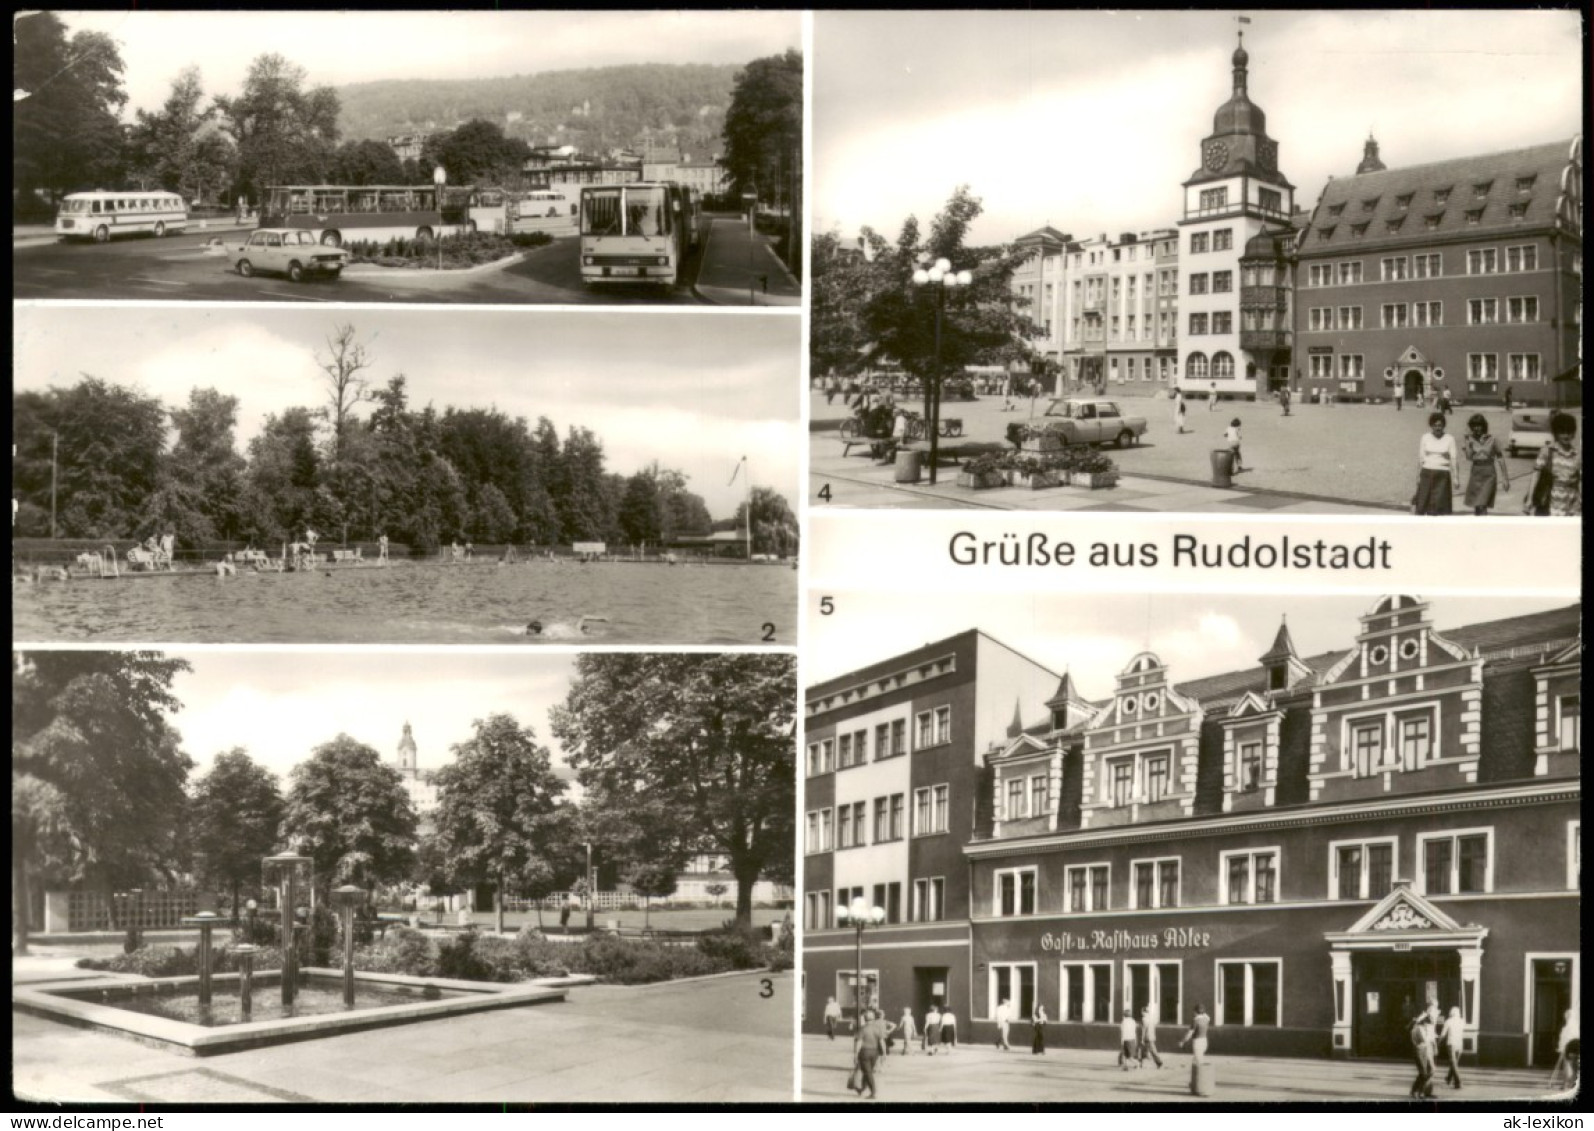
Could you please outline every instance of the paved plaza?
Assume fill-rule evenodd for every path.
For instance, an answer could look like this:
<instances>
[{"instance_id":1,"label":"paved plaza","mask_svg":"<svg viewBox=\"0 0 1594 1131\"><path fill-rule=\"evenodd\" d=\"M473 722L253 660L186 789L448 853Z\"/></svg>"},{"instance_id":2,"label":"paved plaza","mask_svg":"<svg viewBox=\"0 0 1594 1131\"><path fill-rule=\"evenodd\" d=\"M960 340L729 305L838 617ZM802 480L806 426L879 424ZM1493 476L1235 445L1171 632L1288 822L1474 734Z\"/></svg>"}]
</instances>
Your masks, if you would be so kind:
<instances>
[{"instance_id":1,"label":"paved plaza","mask_svg":"<svg viewBox=\"0 0 1594 1131\"><path fill-rule=\"evenodd\" d=\"M1124 413L1147 417L1149 429L1139 446L1107 450L1122 474L1116 488L1093 491L1073 486L1039 490L1013 487L975 492L955 485L956 467L943 464L934 489L926 478L916 485L896 485L892 466L875 463L861 446L844 455L837 427L851 413L838 394L830 404L822 392L811 394L810 499L828 482L832 506L933 508L964 507L1001 509L1307 514L1407 514L1416 479L1418 442L1426 426L1427 410L1409 405L1399 412L1391 405L1294 405L1288 418L1274 402L1220 401L1210 413L1204 400L1187 402L1188 433L1175 433L1170 401L1163 397L1121 398ZM963 440L1002 443L1007 423L1041 418L1047 400L1020 401L1015 411L1003 412L1001 396L984 396L972 402L947 401L941 416L963 420ZM1242 420L1244 472L1235 476L1233 488L1211 487L1210 452L1221 445L1223 429L1236 417ZM1481 410L1503 444L1509 433L1508 415L1497 405L1480 409L1463 406L1451 418L1451 431L1459 437L1470 414ZM1514 488L1493 513L1514 514L1533 458L1508 459Z\"/></svg>"},{"instance_id":2,"label":"paved plaza","mask_svg":"<svg viewBox=\"0 0 1594 1131\"><path fill-rule=\"evenodd\" d=\"M928 1103L949 1104L989 1102L1035 1104L1313 1103L1341 1101L1361 1105L1380 1099L1405 1104L1415 1070L1405 1062L1211 1056L1217 1083L1212 1097L1194 1097L1189 1092L1191 1055L1176 1050L1164 1053L1164 1068L1120 1070L1113 1050L1050 1049L1042 1056L1028 1051L1029 1028L1015 1024L1009 1053L987 1046L963 1046L933 1057L916 1049L910 1056L892 1055L877 1077L880 1104ZM864 1103L846 1087L851 1065L851 1038L840 1034L832 1042L820 1034L802 1037L803 1101L816 1103ZM1461 1101L1486 1102L1555 1098L1547 1088L1548 1072L1534 1070L1465 1068L1461 1091L1435 1085L1435 1098L1424 1107Z\"/></svg>"},{"instance_id":3,"label":"paved plaza","mask_svg":"<svg viewBox=\"0 0 1594 1131\"><path fill-rule=\"evenodd\" d=\"M482 1013L202 1058L13 1012L13 1088L19 1097L41 1101L249 1104L291 1103L578 1103L781 1103L792 1099L792 975L755 972L644 987L590 986L573 988L564 1003ZM41 965L34 979L51 971Z\"/></svg>"}]
</instances>

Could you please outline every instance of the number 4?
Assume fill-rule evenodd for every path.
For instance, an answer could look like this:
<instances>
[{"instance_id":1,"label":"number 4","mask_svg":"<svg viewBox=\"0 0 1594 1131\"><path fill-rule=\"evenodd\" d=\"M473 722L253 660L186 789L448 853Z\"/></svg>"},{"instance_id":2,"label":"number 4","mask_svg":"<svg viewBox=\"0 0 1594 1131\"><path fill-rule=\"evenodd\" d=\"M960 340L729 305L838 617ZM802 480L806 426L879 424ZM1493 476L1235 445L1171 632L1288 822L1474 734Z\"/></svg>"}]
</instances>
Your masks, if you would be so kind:
<instances>
[{"instance_id":1,"label":"number 4","mask_svg":"<svg viewBox=\"0 0 1594 1131\"><path fill-rule=\"evenodd\" d=\"M820 500L829 503L832 499L832 491L830 486L827 482L820 490L817 495Z\"/></svg>"}]
</instances>

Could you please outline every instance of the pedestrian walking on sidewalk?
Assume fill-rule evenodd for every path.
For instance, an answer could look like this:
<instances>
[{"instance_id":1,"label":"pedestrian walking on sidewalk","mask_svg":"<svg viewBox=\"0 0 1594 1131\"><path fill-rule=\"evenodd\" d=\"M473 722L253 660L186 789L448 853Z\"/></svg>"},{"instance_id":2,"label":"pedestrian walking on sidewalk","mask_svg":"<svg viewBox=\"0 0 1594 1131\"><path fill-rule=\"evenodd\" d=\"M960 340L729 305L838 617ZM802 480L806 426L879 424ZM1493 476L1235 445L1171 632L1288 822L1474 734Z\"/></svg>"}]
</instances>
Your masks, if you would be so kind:
<instances>
[{"instance_id":1,"label":"pedestrian walking on sidewalk","mask_svg":"<svg viewBox=\"0 0 1594 1131\"><path fill-rule=\"evenodd\" d=\"M1505 454L1498 440L1489 434L1488 421L1480 412L1471 416L1468 422L1469 433L1463 440L1461 446L1462 459L1469 470L1464 499L1464 504L1473 508L1473 514L1483 516L1495 505L1498 490L1509 490L1510 484Z\"/></svg>"},{"instance_id":2,"label":"pedestrian walking on sidewalk","mask_svg":"<svg viewBox=\"0 0 1594 1131\"><path fill-rule=\"evenodd\" d=\"M1044 1005L1037 1003L1032 1018L1032 1055L1041 1055L1045 1053L1045 1025L1049 1019Z\"/></svg>"},{"instance_id":3,"label":"pedestrian walking on sidewalk","mask_svg":"<svg viewBox=\"0 0 1594 1131\"><path fill-rule=\"evenodd\" d=\"M1423 435L1419 443L1419 477L1412 504L1413 514L1437 516L1450 515L1453 511L1453 497L1457 485L1455 477L1459 461L1459 455L1454 437L1446 434L1446 419L1443 413L1436 410L1428 416L1430 430Z\"/></svg>"},{"instance_id":4,"label":"pedestrian walking on sidewalk","mask_svg":"<svg viewBox=\"0 0 1594 1131\"><path fill-rule=\"evenodd\" d=\"M849 1081L849 1087L861 1096L866 1089L870 1099L876 1098L876 1069L885 1051L885 1042L894 1027L885 1021L878 1011L865 1010L862 1018L863 1022L854 1040L855 1064L853 1077Z\"/></svg>"},{"instance_id":5,"label":"pedestrian walking on sidewalk","mask_svg":"<svg viewBox=\"0 0 1594 1131\"><path fill-rule=\"evenodd\" d=\"M956 1017L949 1008L942 1010L941 1019L941 1043L949 1054L957 1043Z\"/></svg>"},{"instance_id":6,"label":"pedestrian walking on sidewalk","mask_svg":"<svg viewBox=\"0 0 1594 1131\"><path fill-rule=\"evenodd\" d=\"M1149 1004L1143 1009L1139 1035L1138 1063L1141 1068L1149 1055L1158 1070L1164 1067L1157 1045L1157 1020L1153 1007Z\"/></svg>"},{"instance_id":7,"label":"pedestrian walking on sidewalk","mask_svg":"<svg viewBox=\"0 0 1594 1131\"><path fill-rule=\"evenodd\" d=\"M1287 385L1280 388L1279 397L1282 408L1282 415L1286 417L1291 416L1291 391Z\"/></svg>"},{"instance_id":8,"label":"pedestrian walking on sidewalk","mask_svg":"<svg viewBox=\"0 0 1594 1131\"><path fill-rule=\"evenodd\" d=\"M903 1047L902 1051L904 1056L910 1053L912 1044L919 1036L911 1008L904 1007L898 1028Z\"/></svg>"},{"instance_id":9,"label":"pedestrian walking on sidewalk","mask_svg":"<svg viewBox=\"0 0 1594 1131\"><path fill-rule=\"evenodd\" d=\"M1009 1029L1012 1018L1012 1007L1009 999L1002 999L998 1004L995 1015L995 1019L997 1030L996 1046L999 1050L1006 1051L1010 1050L1008 1039Z\"/></svg>"},{"instance_id":10,"label":"pedestrian walking on sidewalk","mask_svg":"<svg viewBox=\"0 0 1594 1131\"><path fill-rule=\"evenodd\" d=\"M1465 1028L1459 1006L1453 1006L1443 1025L1440 1037L1440 1049L1447 1063L1446 1081L1454 1090L1460 1090L1462 1086L1459 1070L1459 1063L1464 1043Z\"/></svg>"},{"instance_id":11,"label":"pedestrian walking on sidewalk","mask_svg":"<svg viewBox=\"0 0 1594 1131\"><path fill-rule=\"evenodd\" d=\"M1208 1046L1208 1030L1211 1024L1211 1018L1203 1004L1198 1004L1192 1019L1191 1025L1181 1042L1181 1048L1187 1045L1192 1049L1194 1064L1199 1065L1204 1062Z\"/></svg>"},{"instance_id":12,"label":"pedestrian walking on sidewalk","mask_svg":"<svg viewBox=\"0 0 1594 1131\"><path fill-rule=\"evenodd\" d=\"M928 1055L934 1055L938 1052L941 1036L941 1016L938 1006L932 1003L926 1017L923 1039L924 1046Z\"/></svg>"},{"instance_id":13,"label":"pedestrian walking on sidewalk","mask_svg":"<svg viewBox=\"0 0 1594 1131\"><path fill-rule=\"evenodd\" d=\"M1436 1045L1433 1014L1435 1007L1429 1006L1413 1020L1410 1031L1410 1037L1416 1069L1416 1075L1409 1091L1410 1098L1431 1098L1433 1094L1432 1080L1435 1070L1435 1049Z\"/></svg>"},{"instance_id":14,"label":"pedestrian walking on sidewalk","mask_svg":"<svg viewBox=\"0 0 1594 1131\"><path fill-rule=\"evenodd\" d=\"M828 999L823 1012L823 1021L828 1038L834 1041L836 1028L842 1017L842 1012L837 999L833 996Z\"/></svg>"},{"instance_id":15,"label":"pedestrian walking on sidewalk","mask_svg":"<svg viewBox=\"0 0 1594 1131\"><path fill-rule=\"evenodd\" d=\"M1120 1025L1120 1047L1118 1062L1121 1070L1128 1072L1131 1062L1135 1062L1138 1068L1137 1054L1139 1039L1138 1027L1131 1010L1125 1010Z\"/></svg>"},{"instance_id":16,"label":"pedestrian walking on sidewalk","mask_svg":"<svg viewBox=\"0 0 1594 1131\"><path fill-rule=\"evenodd\" d=\"M1217 382L1213 381L1210 386L1210 390L1208 402L1208 412L1215 411L1218 403L1218 387Z\"/></svg>"},{"instance_id":17,"label":"pedestrian walking on sidewalk","mask_svg":"<svg viewBox=\"0 0 1594 1131\"><path fill-rule=\"evenodd\" d=\"M1173 413L1177 434L1184 434L1187 430L1187 407L1181 391L1175 389L1173 395Z\"/></svg>"},{"instance_id":18,"label":"pedestrian walking on sidewalk","mask_svg":"<svg viewBox=\"0 0 1594 1131\"><path fill-rule=\"evenodd\" d=\"M1241 450L1241 419L1237 417L1232 419L1229 427L1225 430L1224 439L1231 453L1232 459L1231 468L1232 472L1236 473L1246 470L1242 465Z\"/></svg>"}]
</instances>

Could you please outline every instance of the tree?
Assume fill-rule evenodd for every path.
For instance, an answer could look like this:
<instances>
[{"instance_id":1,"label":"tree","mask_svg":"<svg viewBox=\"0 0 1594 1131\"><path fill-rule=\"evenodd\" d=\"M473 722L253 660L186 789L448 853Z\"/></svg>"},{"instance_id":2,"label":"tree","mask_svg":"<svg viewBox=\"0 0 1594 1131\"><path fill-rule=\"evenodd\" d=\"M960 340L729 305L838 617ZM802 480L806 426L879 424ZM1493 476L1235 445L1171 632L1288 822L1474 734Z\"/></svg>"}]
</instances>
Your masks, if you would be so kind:
<instances>
[{"instance_id":1,"label":"tree","mask_svg":"<svg viewBox=\"0 0 1594 1131\"><path fill-rule=\"evenodd\" d=\"M232 147L215 122L216 106L202 106L204 96L199 69L191 66L180 71L161 110L153 114L139 109L129 136L130 162L147 187L160 186L195 201L220 194L230 181L233 161Z\"/></svg>"},{"instance_id":2,"label":"tree","mask_svg":"<svg viewBox=\"0 0 1594 1131\"><path fill-rule=\"evenodd\" d=\"M662 532L659 492L656 481L647 473L638 473L628 478L625 494L618 510L617 518L624 541L632 545L660 542Z\"/></svg>"},{"instance_id":3,"label":"tree","mask_svg":"<svg viewBox=\"0 0 1594 1131\"><path fill-rule=\"evenodd\" d=\"M878 291L901 282L884 269L885 239L867 227L863 228L858 250L843 246L840 234L833 232L816 236L811 247L810 371L826 379L853 376L863 368L870 339L863 320L864 309Z\"/></svg>"},{"instance_id":4,"label":"tree","mask_svg":"<svg viewBox=\"0 0 1594 1131\"><path fill-rule=\"evenodd\" d=\"M357 406L372 399L369 389L369 379L363 375L374 363L364 345L357 341L353 325L345 323L337 326L326 342L328 354L324 357L317 353L316 362L324 375L327 405L320 414L331 424L331 463L336 467L344 456L345 438Z\"/></svg>"},{"instance_id":5,"label":"tree","mask_svg":"<svg viewBox=\"0 0 1594 1131\"><path fill-rule=\"evenodd\" d=\"M752 890L761 873L786 876L792 871L795 789L795 666L791 657L775 655L584 654L576 658L577 677L564 704L550 711L551 725L584 788L602 795L614 820L626 821L632 809L640 813L656 855L666 858L712 849L728 857L738 885L736 918L750 925Z\"/></svg>"},{"instance_id":6,"label":"tree","mask_svg":"<svg viewBox=\"0 0 1594 1131\"><path fill-rule=\"evenodd\" d=\"M260 433L249 442L248 484L254 501L249 523L251 536L269 541L281 540L322 519L318 512L321 460L316 444L314 419L309 409L295 407L267 417Z\"/></svg>"},{"instance_id":7,"label":"tree","mask_svg":"<svg viewBox=\"0 0 1594 1131\"><path fill-rule=\"evenodd\" d=\"M409 179L403 164L390 146L371 138L357 141L346 141L338 147L333 158L333 179L336 184L359 185L390 185L408 183Z\"/></svg>"},{"instance_id":8,"label":"tree","mask_svg":"<svg viewBox=\"0 0 1594 1131\"><path fill-rule=\"evenodd\" d=\"M281 831L283 840L297 840L300 851L313 858L317 884L324 888L351 882L370 890L377 884L398 882L411 873L414 864L418 818L397 770L383 763L378 751L344 734L315 748L310 758L293 767Z\"/></svg>"},{"instance_id":9,"label":"tree","mask_svg":"<svg viewBox=\"0 0 1594 1131\"><path fill-rule=\"evenodd\" d=\"M603 540L614 523L614 511L604 487L604 455L601 441L590 429L573 427L568 431L554 481L554 501L560 515L563 542Z\"/></svg>"},{"instance_id":10,"label":"tree","mask_svg":"<svg viewBox=\"0 0 1594 1131\"><path fill-rule=\"evenodd\" d=\"M705 892L714 898L715 902L715 907L718 908L720 898L729 890L726 884L719 882L715 882L705 886Z\"/></svg>"},{"instance_id":11,"label":"tree","mask_svg":"<svg viewBox=\"0 0 1594 1131\"><path fill-rule=\"evenodd\" d=\"M751 516L752 552L788 557L797 554L800 541L800 527L784 496L768 487L754 487L751 492ZM748 513L748 502L739 503L735 516L735 529L744 529L744 520Z\"/></svg>"},{"instance_id":12,"label":"tree","mask_svg":"<svg viewBox=\"0 0 1594 1131\"><path fill-rule=\"evenodd\" d=\"M623 872L627 882L637 894L644 898L645 930L650 924L651 899L666 897L674 893L677 888L677 869L651 861L638 861Z\"/></svg>"},{"instance_id":13,"label":"tree","mask_svg":"<svg viewBox=\"0 0 1594 1131\"><path fill-rule=\"evenodd\" d=\"M191 763L167 717L182 706L171 692L172 679L190 665L150 651L39 651L13 655L13 772L12 776L14 953L27 954L31 875L40 868L56 871L64 880L85 882L109 893L115 885L174 875L178 866L177 836L187 809L184 787Z\"/></svg>"},{"instance_id":14,"label":"tree","mask_svg":"<svg viewBox=\"0 0 1594 1131\"><path fill-rule=\"evenodd\" d=\"M474 118L437 140L431 149L436 161L445 167L449 183L460 185L506 182L519 179L525 161L531 152L523 140L507 138L496 123Z\"/></svg>"},{"instance_id":15,"label":"tree","mask_svg":"<svg viewBox=\"0 0 1594 1131\"><path fill-rule=\"evenodd\" d=\"M115 41L102 32L80 31L67 40L65 25L53 12L31 12L14 17L13 182L19 209L36 207L35 190L45 190L52 198L68 190L115 184L122 160L123 133L118 116L128 97L122 87L124 65Z\"/></svg>"},{"instance_id":16,"label":"tree","mask_svg":"<svg viewBox=\"0 0 1594 1131\"><path fill-rule=\"evenodd\" d=\"M276 54L262 54L252 62L241 93L235 98L218 97L215 102L237 151L239 187L245 193L262 200L265 187L295 182L321 183L327 179L338 134L339 99L329 86L304 90L305 70Z\"/></svg>"},{"instance_id":17,"label":"tree","mask_svg":"<svg viewBox=\"0 0 1594 1131\"><path fill-rule=\"evenodd\" d=\"M140 511L141 527L170 529L181 543L190 544L237 535L242 524L245 459L236 451L234 437L238 400L213 389L192 389L187 407L170 410L170 418L178 433L171 452L162 462L158 488Z\"/></svg>"},{"instance_id":18,"label":"tree","mask_svg":"<svg viewBox=\"0 0 1594 1131\"><path fill-rule=\"evenodd\" d=\"M802 166L803 58L794 48L782 54L754 60L737 76L724 126L725 153L723 162L738 193L756 193L759 200L790 205Z\"/></svg>"},{"instance_id":19,"label":"tree","mask_svg":"<svg viewBox=\"0 0 1594 1131\"><path fill-rule=\"evenodd\" d=\"M250 758L243 748L237 747L217 755L210 771L196 785L191 799L189 827L190 847L195 856L195 871L203 878L222 882L231 891L233 921L237 922L241 887L259 881L262 858L277 851L285 804L275 776Z\"/></svg>"},{"instance_id":20,"label":"tree","mask_svg":"<svg viewBox=\"0 0 1594 1131\"><path fill-rule=\"evenodd\" d=\"M455 759L437 772L438 804L434 819L438 841L451 874L467 883L492 882L495 892L496 930L504 932L504 895L528 869L547 860L551 834L560 828L553 819L566 786L553 772L549 749L537 744L534 731L501 712L473 723L473 737L453 747Z\"/></svg>"}]
</instances>

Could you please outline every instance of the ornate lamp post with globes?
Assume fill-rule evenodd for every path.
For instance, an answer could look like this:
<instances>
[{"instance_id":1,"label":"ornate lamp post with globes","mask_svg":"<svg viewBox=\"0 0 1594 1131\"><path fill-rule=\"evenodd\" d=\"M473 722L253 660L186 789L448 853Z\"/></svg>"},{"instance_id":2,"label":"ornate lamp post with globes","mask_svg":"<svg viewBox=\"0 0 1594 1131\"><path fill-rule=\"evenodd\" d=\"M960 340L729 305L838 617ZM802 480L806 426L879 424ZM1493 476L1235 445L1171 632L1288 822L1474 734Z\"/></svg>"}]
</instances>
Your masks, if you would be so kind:
<instances>
[{"instance_id":1,"label":"ornate lamp post with globes","mask_svg":"<svg viewBox=\"0 0 1594 1131\"><path fill-rule=\"evenodd\" d=\"M839 907L836 913L838 925L855 927L855 979L854 983L855 1031L861 1029L863 1004L862 963L862 938L866 927L883 923L886 917L886 911L877 905L872 906L859 895L850 902Z\"/></svg>"},{"instance_id":2,"label":"ornate lamp post with globes","mask_svg":"<svg viewBox=\"0 0 1594 1131\"><path fill-rule=\"evenodd\" d=\"M911 277L915 287L933 287L935 296L934 353L926 427L929 441L929 482L933 486L937 481L940 400L943 375L941 369L941 347L942 327L947 293L955 288L968 286L972 281L972 273L966 270L954 272L948 259L940 258L930 264L927 258Z\"/></svg>"}]
</instances>

